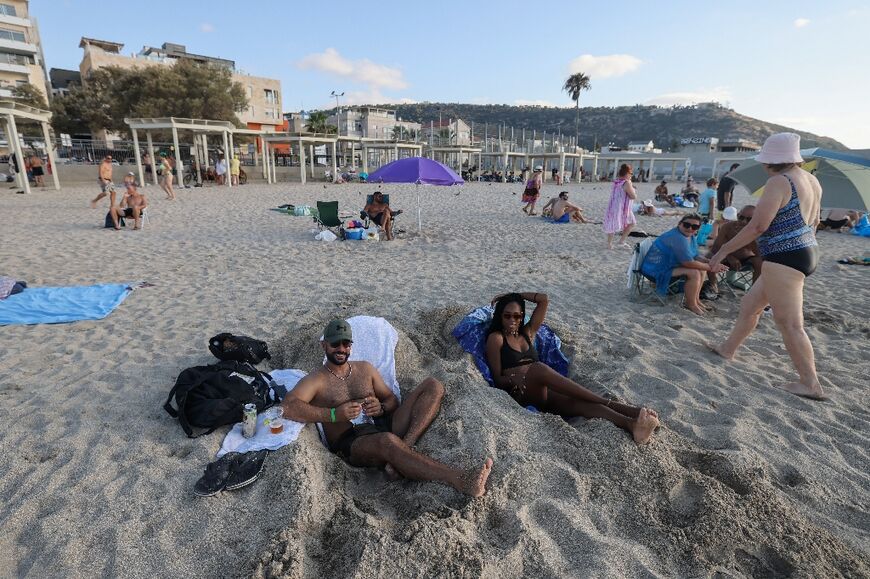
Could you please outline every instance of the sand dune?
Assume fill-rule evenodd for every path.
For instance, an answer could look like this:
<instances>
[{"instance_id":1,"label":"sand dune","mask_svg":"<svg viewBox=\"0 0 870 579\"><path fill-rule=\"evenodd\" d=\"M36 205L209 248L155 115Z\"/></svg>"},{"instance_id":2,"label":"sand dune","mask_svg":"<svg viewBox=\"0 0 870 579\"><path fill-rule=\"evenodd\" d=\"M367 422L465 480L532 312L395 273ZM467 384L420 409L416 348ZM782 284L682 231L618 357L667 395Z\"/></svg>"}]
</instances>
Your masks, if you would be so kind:
<instances>
[{"instance_id":1,"label":"sand dune","mask_svg":"<svg viewBox=\"0 0 870 579\"><path fill-rule=\"evenodd\" d=\"M311 221L267 211L278 204L338 199L343 209L357 209L374 186L283 185L183 190L173 204L149 187L153 222L143 231L102 231L102 211L88 209L92 188L0 196L0 271L39 286L146 280L156 285L135 291L107 320L2 329L0 341L0 574L7 576L422 576L755 576L856 577L870 575L870 414L867 409L868 269L837 264L835 259L867 251L866 239L821 231L822 264L806 285L806 322L830 403L812 403L774 388L795 375L773 322L766 317L735 362L727 364L707 353L700 343L729 331L739 301L725 295L704 320L676 307L632 303L624 290L628 250L605 251L599 225L551 225L519 212L519 185L475 184L456 190L425 189L422 235L413 226L413 186L389 186L394 205L407 209L398 225L408 231L393 243L312 242ZM316 337L329 316L383 315L400 331L396 370L403 390L434 374L447 388L443 409L419 448L448 463L473 468L490 455L496 461L486 498L472 501L443 485L385 481L381 473L351 468L325 450L309 427L296 444L271 454L260 481L244 490L207 499L194 497L191 488L220 445L221 433L190 441L160 407L177 374L185 367L210 362L206 340L222 330L267 339L273 352L272 367L310 368L320 361ZM658 410L664 424L651 445L639 449L624 432L604 421L564 420L523 411L503 393L489 388L449 333L464 313L506 290L545 291L552 298L548 321L563 339L575 380ZM593 217L603 214L609 185L565 186ZM674 218L640 218L641 227L658 234L673 225Z\"/></svg>"}]
</instances>

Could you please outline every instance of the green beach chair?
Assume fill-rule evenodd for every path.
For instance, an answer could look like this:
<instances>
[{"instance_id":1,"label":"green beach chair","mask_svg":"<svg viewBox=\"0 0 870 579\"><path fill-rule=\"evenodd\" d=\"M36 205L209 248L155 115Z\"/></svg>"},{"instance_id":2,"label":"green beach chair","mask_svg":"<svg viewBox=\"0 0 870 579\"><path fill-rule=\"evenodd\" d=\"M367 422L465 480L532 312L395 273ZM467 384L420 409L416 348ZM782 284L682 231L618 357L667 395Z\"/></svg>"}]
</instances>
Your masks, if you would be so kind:
<instances>
[{"instance_id":1,"label":"green beach chair","mask_svg":"<svg viewBox=\"0 0 870 579\"><path fill-rule=\"evenodd\" d=\"M327 229L340 238L341 238L341 230L342 222L339 216L338 205L338 201L323 202L317 201L317 214L312 213L312 217L321 230Z\"/></svg>"}]
</instances>

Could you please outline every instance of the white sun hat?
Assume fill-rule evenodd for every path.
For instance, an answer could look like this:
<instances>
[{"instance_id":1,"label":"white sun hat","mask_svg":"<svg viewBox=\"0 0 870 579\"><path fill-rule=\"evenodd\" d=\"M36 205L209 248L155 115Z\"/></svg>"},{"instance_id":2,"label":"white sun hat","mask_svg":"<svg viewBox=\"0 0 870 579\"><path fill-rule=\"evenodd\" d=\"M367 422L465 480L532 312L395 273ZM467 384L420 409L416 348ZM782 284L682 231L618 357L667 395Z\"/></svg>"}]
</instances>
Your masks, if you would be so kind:
<instances>
[{"instance_id":1,"label":"white sun hat","mask_svg":"<svg viewBox=\"0 0 870 579\"><path fill-rule=\"evenodd\" d=\"M654 204L652 199L645 199L647 200L643 201L643 205L646 207L654 207Z\"/></svg>"},{"instance_id":2,"label":"white sun hat","mask_svg":"<svg viewBox=\"0 0 870 579\"><path fill-rule=\"evenodd\" d=\"M732 221L737 221L737 210L734 206L729 206L724 210L722 215L725 220Z\"/></svg>"},{"instance_id":3,"label":"white sun hat","mask_svg":"<svg viewBox=\"0 0 870 579\"><path fill-rule=\"evenodd\" d=\"M778 133L772 135L766 139L759 154L753 158L760 163L769 164L796 163L800 163L804 161L800 154L800 135L793 133Z\"/></svg>"},{"instance_id":4,"label":"white sun hat","mask_svg":"<svg viewBox=\"0 0 870 579\"><path fill-rule=\"evenodd\" d=\"M534 172L543 171L543 167L539 165L534 168Z\"/></svg>"}]
</instances>

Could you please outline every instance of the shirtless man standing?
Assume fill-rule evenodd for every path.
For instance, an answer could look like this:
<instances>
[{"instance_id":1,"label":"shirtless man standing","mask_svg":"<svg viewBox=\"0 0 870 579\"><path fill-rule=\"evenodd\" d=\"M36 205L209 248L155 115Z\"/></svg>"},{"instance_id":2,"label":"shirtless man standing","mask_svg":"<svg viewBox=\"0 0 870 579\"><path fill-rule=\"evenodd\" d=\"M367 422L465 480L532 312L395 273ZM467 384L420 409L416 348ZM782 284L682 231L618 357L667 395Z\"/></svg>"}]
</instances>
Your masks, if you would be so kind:
<instances>
[{"instance_id":1,"label":"shirtless man standing","mask_svg":"<svg viewBox=\"0 0 870 579\"><path fill-rule=\"evenodd\" d=\"M107 195L110 195L110 211L115 207L116 201L116 195L114 185L112 181L112 174L113 168L111 155L107 155L100 164L99 171L98 182L101 188L101 193L91 201L91 207L95 208L98 201Z\"/></svg>"},{"instance_id":2,"label":"shirtless man standing","mask_svg":"<svg viewBox=\"0 0 870 579\"><path fill-rule=\"evenodd\" d=\"M133 218L135 224L133 229L137 230L141 229L141 214L143 210L147 208L147 201L144 195L138 192L135 183L126 183L126 191L119 206L112 206L110 210L115 227L115 230L120 230L120 217Z\"/></svg>"},{"instance_id":3,"label":"shirtless man standing","mask_svg":"<svg viewBox=\"0 0 870 579\"><path fill-rule=\"evenodd\" d=\"M392 229L392 215L390 209L389 204L384 202L382 193L379 190L372 195L372 202L366 205L363 210L369 217L372 221L383 228L386 235L387 240L393 240Z\"/></svg>"},{"instance_id":4,"label":"shirtless man standing","mask_svg":"<svg viewBox=\"0 0 870 579\"><path fill-rule=\"evenodd\" d=\"M442 482L474 498L485 495L485 485L494 463L488 457L481 468L466 471L447 466L416 451L413 447L432 422L439 411L444 389L440 382L431 377L424 380L401 404L383 380L376 368L364 361L349 362L352 345L352 329L345 320L335 319L326 326L321 343L327 360L323 366L302 379L283 401L284 417L302 423L317 422L322 424L330 449L352 465L360 467L384 467L389 477L400 475L413 480Z\"/></svg>"}]
</instances>

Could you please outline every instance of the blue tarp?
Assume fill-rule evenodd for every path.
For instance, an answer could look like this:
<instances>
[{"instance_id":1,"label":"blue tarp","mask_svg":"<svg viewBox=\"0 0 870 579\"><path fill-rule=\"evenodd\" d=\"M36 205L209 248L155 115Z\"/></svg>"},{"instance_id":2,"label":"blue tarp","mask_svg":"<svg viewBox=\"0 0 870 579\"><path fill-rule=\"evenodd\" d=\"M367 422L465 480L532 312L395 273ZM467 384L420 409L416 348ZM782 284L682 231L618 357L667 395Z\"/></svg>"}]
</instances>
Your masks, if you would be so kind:
<instances>
[{"instance_id":1,"label":"blue tarp","mask_svg":"<svg viewBox=\"0 0 870 579\"><path fill-rule=\"evenodd\" d=\"M122 302L133 289L127 284L102 284L90 286L52 287L28 288L21 292L0 301L0 325L58 323L86 320L98 320L106 317Z\"/></svg>"},{"instance_id":2,"label":"blue tarp","mask_svg":"<svg viewBox=\"0 0 870 579\"><path fill-rule=\"evenodd\" d=\"M494 386L491 374L486 359L486 340L494 309L492 306L484 306L474 310L461 320L452 333L464 350L472 355L479 370L490 385ZM567 378L569 364L568 360L561 351L561 341L546 324L542 324L535 338L535 346L539 355L540 361Z\"/></svg>"}]
</instances>

